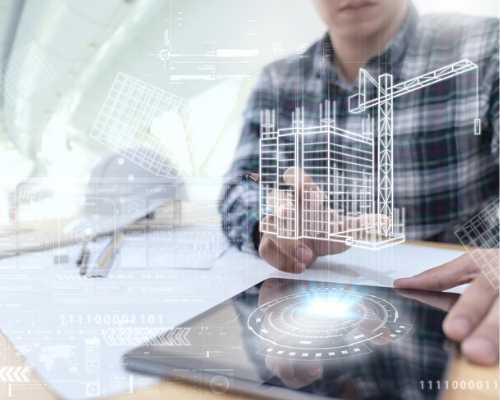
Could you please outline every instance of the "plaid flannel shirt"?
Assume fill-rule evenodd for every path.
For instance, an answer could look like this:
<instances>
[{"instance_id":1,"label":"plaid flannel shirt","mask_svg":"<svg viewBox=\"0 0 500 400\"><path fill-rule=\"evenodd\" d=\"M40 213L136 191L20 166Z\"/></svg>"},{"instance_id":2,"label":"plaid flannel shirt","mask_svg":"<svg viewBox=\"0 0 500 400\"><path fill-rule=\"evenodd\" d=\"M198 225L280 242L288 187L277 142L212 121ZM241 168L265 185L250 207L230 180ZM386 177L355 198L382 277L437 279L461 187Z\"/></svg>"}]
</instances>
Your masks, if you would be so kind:
<instances>
[{"instance_id":1,"label":"plaid flannel shirt","mask_svg":"<svg viewBox=\"0 0 500 400\"><path fill-rule=\"evenodd\" d=\"M498 162L499 158L499 20L495 18L442 14L419 16L412 5L402 27L383 52L370 60L364 68L374 77L384 73L393 73L395 83L402 82L463 59L468 59L478 65L479 95L477 102L475 74L469 73L432 85L394 100L394 206L405 209L407 239L456 241L453 232L455 226L475 214L489 201L498 196L499 184ZM230 242L238 247L255 251L258 225L259 197L258 184L241 178L246 173L259 171L260 110L275 109L278 128L291 127L292 113L297 106L304 106L306 126L318 125L318 107L326 98L335 101L336 125L354 132L361 132L362 117L348 112L348 96L357 93L357 82L349 85L339 73L329 35L327 34L302 54L277 61L264 68L257 85L250 98L244 115L245 121L233 164L228 174L219 206L224 230ZM474 135L474 121L478 107L482 125L482 135Z\"/></svg>"}]
</instances>

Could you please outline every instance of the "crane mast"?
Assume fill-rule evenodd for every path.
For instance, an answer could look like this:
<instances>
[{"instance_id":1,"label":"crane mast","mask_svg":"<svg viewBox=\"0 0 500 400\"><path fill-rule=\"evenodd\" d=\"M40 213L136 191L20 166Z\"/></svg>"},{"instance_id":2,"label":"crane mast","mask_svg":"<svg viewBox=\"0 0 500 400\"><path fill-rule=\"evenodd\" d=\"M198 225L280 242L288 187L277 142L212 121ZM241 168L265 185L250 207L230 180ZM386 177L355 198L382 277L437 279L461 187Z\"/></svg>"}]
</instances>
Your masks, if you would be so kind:
<instances>
[{"instance_id":1,"label":"crane mast","mask_svg":"<svg viewBox=\"0 0 500 400\"><path fill-rule=\"evenodd\" d=\"M349 111L353 113L362 113L377 106L377 132L378 142L377 149L378 153L377 200L376 211L378 219L378 232L385 236L389 236L393 233L394 218L393 146L394 126L393 106L394 99L445 80L454 78L469 72L474 72L476 76L476 95L478 99L478 66L466 58L450 65L440 68L403 82L394 84L392 74L381 74L377 80L371 76L367 70L359 69L359 92L349 97ZM476 104L476 117L474 121L474 135L481 135L481 122L479 118L478 100ZM372 98L368 98L367 88L369 84L376 88L377 95Z\"/></svg>"}]
</instances>

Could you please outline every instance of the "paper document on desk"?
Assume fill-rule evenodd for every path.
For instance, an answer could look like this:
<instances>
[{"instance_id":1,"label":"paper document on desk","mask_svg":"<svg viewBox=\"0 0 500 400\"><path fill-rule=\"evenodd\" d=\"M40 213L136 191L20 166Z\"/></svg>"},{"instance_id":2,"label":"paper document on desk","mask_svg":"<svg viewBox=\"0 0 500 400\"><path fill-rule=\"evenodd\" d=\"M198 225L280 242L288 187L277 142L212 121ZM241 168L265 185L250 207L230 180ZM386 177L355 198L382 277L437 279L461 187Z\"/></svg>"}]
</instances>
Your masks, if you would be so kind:
<instances>
[{"instance_id":1,"label":"paper document on desk","mask_svg":"<svg viewBox=\"0 0 500 400\"><path fill-rule=\"evenodd\" d=\"M167 231L154 231L137 234L126 234L122 247L118 253L111 273L134 269L141 270L149 269L158 270L166 268L177 269L211 269L214 263L229 246L219 226L195 225L197 226L182 227Z\"/></svg>"}]
</instances>

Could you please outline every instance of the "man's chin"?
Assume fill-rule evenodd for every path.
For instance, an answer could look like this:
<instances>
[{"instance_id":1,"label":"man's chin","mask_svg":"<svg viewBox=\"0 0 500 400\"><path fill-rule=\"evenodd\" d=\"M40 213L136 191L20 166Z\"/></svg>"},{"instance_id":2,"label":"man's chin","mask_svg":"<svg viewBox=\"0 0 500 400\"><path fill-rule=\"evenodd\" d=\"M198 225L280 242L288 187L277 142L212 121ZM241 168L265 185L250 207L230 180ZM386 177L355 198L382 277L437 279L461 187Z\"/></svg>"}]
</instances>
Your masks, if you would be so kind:
<instances>
[{"instance_id":1,"label":"man's chin","mask_svg":"<svg viewBox=\"0 0 500 400\"><path fill-rule=\"evenodd\" d=\"M373 38L380 32L379 26L373 23L373 21L366 21L355 24L355 29L353 29L353 26L349 26L342 29L337 30L338 34L346 41L354 41L358 42L361 41L365 41L372 42Z\"/></svg>"}]
</instances>

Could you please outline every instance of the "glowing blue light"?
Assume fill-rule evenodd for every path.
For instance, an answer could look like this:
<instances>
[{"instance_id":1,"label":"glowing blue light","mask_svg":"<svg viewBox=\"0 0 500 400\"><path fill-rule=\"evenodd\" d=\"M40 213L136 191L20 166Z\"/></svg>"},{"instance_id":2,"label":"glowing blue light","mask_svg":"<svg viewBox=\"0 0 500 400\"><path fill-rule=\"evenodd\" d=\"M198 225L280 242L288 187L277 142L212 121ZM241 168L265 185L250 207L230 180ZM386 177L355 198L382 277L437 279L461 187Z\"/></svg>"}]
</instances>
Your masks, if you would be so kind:
<instances>
[{"instance_id":1,"label":"glowing blue light","mask_svg":"<svg viewBox=\"0 0 500 400\"><path fill-rule=\"evenodd\" d=\"M324 318L329 318L342 319L354 317L353 306L354 303L352 299L335 296L314 296L305 303L303 310L304 313L310 316Z\"/></svg>"}]
</instances>

